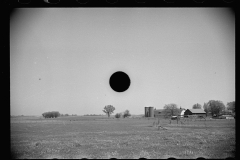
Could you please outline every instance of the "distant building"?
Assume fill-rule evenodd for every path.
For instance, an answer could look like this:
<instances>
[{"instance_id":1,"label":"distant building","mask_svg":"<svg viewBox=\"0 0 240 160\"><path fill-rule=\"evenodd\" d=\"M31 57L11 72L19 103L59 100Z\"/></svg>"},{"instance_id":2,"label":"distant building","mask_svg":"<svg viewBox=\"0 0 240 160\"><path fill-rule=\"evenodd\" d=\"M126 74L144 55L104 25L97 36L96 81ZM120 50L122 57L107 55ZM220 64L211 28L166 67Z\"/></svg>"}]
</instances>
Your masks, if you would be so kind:
<instances>
[{"instance_id":1,"label":"distant building","mask_svg":"<svg viewBox=\"0 0 240 160\"><path fill-rule=\"evenodd\" d=\"M162 112L165 110L163 109L155 109L154 112L154 117L162 117L167 113ZM185 113L186 109L180 109L181 112L180 113L181 117L185 116L184 115L184 111Z\"/></svg>"},{"instance_id":2,"label":"distant building","mask_svg":"<svg viewBox=\"0 0 240 160\"><path fill-rule=\"evenodd\" d=\"M180 117L184 117L184 112L185 114L186 109L181 109Z\"/></svg>"},{"instance_id":3,"label":"distant building","mask_svg":"<svg viewBox=\"0 0 240 160\"><path fill-rule=\"evenodd\" d=\"M206 112L204 110L200 109L188 109L184 112L184 116L191 115L199 115L205 117L206 117Z\"/></svg>"},{"instance_id":4,"label":"distant building","mask_svg":"<svg viewBox=\"0 0 240 160\"><path fill-rule=\"evenodd\" d=\"M154 111L153 107L145 107L145 117L154 117Z\"/></svg>"},{"instance_id":5,"label":"distant building","mask_svg":"<svg viewBox=\"0 0 240 160\"><path fill-rule=\"evenodd\" d=\"M156 109L156 107L153 111L154 117L164 117L166 113L166 111L164 114L164 110L166 109ZM147 116L149 112L150 111L151 111L153 107L145 107L145 117L153 117L151 116ZM184 114L186 110L187 109L181 108L180 109L180 114L182 118L185 114Z\"/></svg>"},{"instance_id":6,"label":"distant building","mask_svg":"<svg viewBox=\"0 0 240 160\"><path fill-rule=\"evenodd\" d=\"M165 109L155 109L154 112L154 117L160 117L164 116L163 111Z\"/></svg>"}]
</instances>

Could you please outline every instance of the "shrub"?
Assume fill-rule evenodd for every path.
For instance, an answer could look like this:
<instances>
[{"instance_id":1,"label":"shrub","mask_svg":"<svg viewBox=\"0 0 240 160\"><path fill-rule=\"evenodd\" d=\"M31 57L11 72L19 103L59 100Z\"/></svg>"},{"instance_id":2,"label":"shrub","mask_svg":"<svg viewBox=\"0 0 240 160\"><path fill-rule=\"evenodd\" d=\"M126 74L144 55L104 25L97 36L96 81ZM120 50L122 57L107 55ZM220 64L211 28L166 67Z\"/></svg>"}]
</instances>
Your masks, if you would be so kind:
<instances>
[{"instance_id":1,"label":"shrub","mask_svg":"<svg viewBox=\"0 0 240 160\"><path fill-rule=\"evenodd\" d=\"M51 112L46 112L41 115L45 118L56 118L60 116L60 113L57 111L53 111Z\"/></svg>"},{"instance_id":2,"label":"shrub","mask_svg":"<svg viewBox=\"0 0 240 160\"><path fill-rule=\"evenodd\" d=\"M121 113L117 113L115 116L115 118L120 118L121 117Z\"/></svg>"},{"instance_id":3,"label":"shrub","mask_svg":"<svg viewBox=\"0 0 240 160\"><path fill-rule=\"evenodd\" d=\"M131 115L129 111L130 110L126 110L123 115L124 118L131 116Z\"/></svg>"}]
</instances>

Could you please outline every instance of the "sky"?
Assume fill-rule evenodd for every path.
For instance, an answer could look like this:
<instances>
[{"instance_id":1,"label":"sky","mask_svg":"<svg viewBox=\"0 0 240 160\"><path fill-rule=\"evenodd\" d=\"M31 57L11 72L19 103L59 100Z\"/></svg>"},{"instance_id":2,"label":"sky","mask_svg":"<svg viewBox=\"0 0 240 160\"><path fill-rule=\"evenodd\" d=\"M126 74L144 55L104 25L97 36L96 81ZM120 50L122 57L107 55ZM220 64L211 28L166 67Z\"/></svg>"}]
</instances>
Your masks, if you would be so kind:
<instances>
[{"instance_id":1,"label":"sky","mask_svg":"<svg viewBox=\"0 0 240 160\"><path fill-rule=\"evenodd\" d=\"M10 18L10 115L39 115L48 111L58 111L64 114L104 114L102 110L107 105L113 105L115 109L114 114L128 110L133 114L144 114L144 107L151 106L157 109L162 109L165 104L175 103L180 108L191 109L194 104L198 103L202 105L210 100L219 100L226 104L235 100L235 15L225 8L95 8L20 8ZM115 71L123 71L130 77L131 83L127 91L123 92L114 92L109 85L109 78Z\"/></svg>"}]
</instances>

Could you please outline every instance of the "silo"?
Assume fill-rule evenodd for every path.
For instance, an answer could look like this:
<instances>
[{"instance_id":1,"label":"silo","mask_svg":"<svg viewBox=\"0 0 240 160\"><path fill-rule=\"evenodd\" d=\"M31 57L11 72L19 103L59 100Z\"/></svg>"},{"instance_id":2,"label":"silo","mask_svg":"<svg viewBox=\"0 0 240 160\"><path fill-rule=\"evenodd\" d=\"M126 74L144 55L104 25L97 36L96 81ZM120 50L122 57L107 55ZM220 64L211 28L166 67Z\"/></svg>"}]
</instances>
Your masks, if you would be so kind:
<instances>
[{"instance_id":1,"label":"silo","mask_svg":"<svg viewBox=\"0 0 240 160\"><path fill-rule=\"evenodd\" d=\"M154 111L153 107L149 107L149 117L154 117Z\"/></svg>"},{"instance_id":2,"label":"silo","mask_svg":"<svg viewBox=\"0 0 240 160\"><path fill-rule=\"evenodd\" d=\"M149 117L149 107L145 107L145 117Z\"/></svg>"}]
</instances>

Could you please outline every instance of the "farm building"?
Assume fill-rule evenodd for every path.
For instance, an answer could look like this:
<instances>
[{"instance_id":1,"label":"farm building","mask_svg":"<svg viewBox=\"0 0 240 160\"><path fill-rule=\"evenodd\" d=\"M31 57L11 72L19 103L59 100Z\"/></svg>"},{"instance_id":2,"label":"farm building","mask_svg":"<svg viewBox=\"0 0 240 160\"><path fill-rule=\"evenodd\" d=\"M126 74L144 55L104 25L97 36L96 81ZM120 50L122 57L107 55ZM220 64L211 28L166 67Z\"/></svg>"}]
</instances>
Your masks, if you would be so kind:
<instances>
[{"instance_id":1,"label":"farm building","mask_svg":"<svg viewBox=\"0 0 240 160\"><path fill-rule=\"evenodd\" d=\"M165 110L163 109L155 109L157 108L153 109L153 107L145 107L145 117L163 117L165 115L163 111ZM186 110L187 109L180 109L181 113L180 111L181 118L182 117L186 114L184 114Z\"/></svg>"},{"instance_id":2,"label":"farm building","mask_svg":"<svg viewBox=\"0 0 240 160\"><path fill-rule=\"evenodd\" d=\"M155 107L155 109L152 107L145 107L145 117L160 117L164 115L163 112L164 109L156 109Z\"/></svg>"},{"instance_id":3,"label":"farm building","mask_svg":"<svg viewBox=\"0 0 240 160\"><path fill-rule=\"evenodd\" d=\"M180 116L183 117L184 117L184 112L185 114L186 109L181 109L181 111Z\"/></svg>"},{"instance_id":4,"label":"farm building","mask_svg":"<svg viewBox=\"0 0 240 160\"><path fill-rule=\"evenodd\" d=\"M154 109L154 117L163 117L165 115L163 111L165 110L163 109ZM181 112L180 113L181 117L185 116L184 115L184 111L185 113L186 109L180 109Z\"/></svg>"},{"instance_id":5,"label":"farm building","mask_svg":"<svg viewBox=\"0 0 240 160\"><path fill-rule=\"evenodd\" d=\"M184 116L191 115L199 115L205 117L206 117L206 112L204 110L200 109L188 109L184 112Z\"/></svg>"},{"instance_id":6,"label":"farm building","mask_svg":"<svg viewBox=\"0 0 240 160\"><path fill-rule=\"evenodd\" d=\"M154 111L153 107L145 107L145 117L154 117Z\"/></svg>"},{"instance_id":7,"label":"farm building","mask_svg":"<svg viewBox=\"0 0 240 160\"><path fill-rule=\"evenodd\" d=\"M165 109L155 109L154 112L154 117L159 117L164 116L163 111Z\"/></svg>"}]
</instances>

